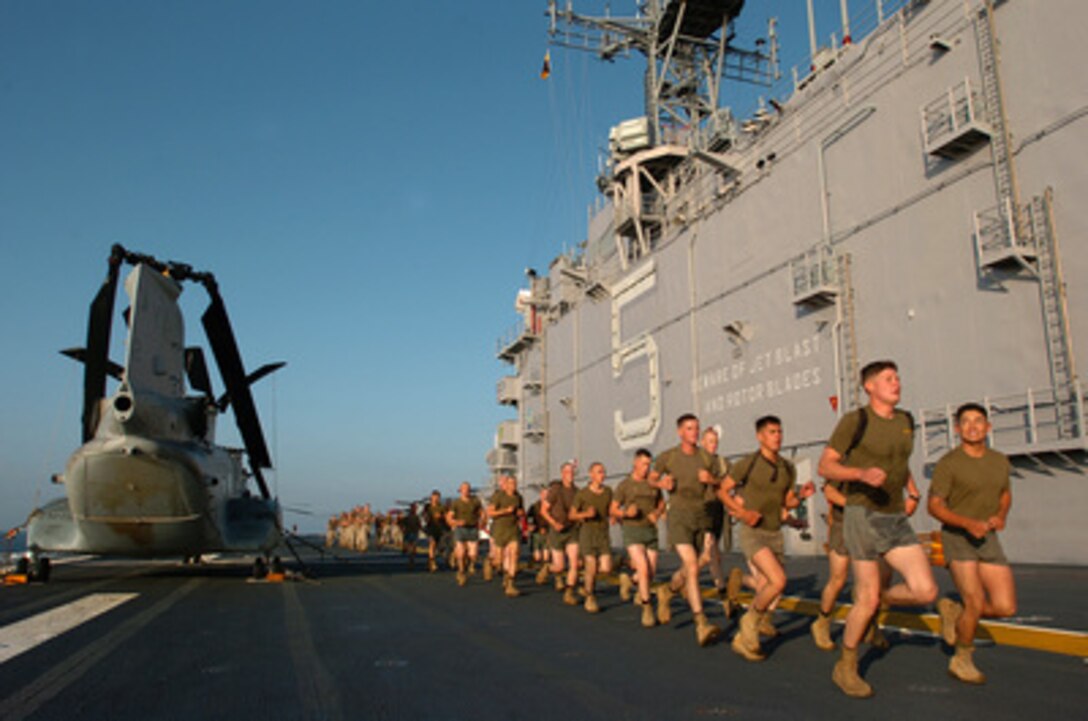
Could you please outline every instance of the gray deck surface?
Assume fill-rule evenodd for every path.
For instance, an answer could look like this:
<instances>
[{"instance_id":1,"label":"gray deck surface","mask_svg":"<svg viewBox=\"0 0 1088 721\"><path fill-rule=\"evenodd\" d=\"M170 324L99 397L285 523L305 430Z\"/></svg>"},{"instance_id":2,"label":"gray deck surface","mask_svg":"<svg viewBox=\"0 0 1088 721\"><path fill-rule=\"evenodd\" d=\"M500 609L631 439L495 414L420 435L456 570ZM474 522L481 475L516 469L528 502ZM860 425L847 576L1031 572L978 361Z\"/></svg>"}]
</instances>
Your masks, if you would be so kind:
<instances>
[{"instance_id":1,"label":"gray deck surface","mask_svg":"<svg viewBox=\"0 0 1088 721\"><path fill-rule=\"evenodd\" d=\"M808 618L778 613L779 638L766 643L769 660L753 665L734 655L725 643L697 649L687 609L676 600L672 625L642 630L635 607L620 602L612 584L601 593L602 612L594 617L562 604L554 589L534 586L528 573L521 576L522 597L510 600L477 576L459 589L450 573L427 574L419 564L412 570L397 554L381 552L313 563L316 582L248 583L248 564L219 562L196 568L169 563L95 560L56 567L50 584L0 588L0 628L93 593L124 591L140 594L133 600L0 665L0 719L552 719L823 718L942 719L946 718L1027 719L1081 718L1088 703L1088 667L1084 659L1010 647L980 646L976 661L991 679L986 687L968 687L946 676L947 652L932 637L892 635L891 651L865 653L861 672L876 689L876 697L863 702L844 697L829 681L835 655L816 650L807 632ZM1084 631L1088 625L1083 593L1088 587L1088 569L1038 566L1017 569L1022 616L1042 625ZM813 595L824 574L821 559L790 560L791 594ZM708 605L711 621L724 622L719 605ZM949 586L946 572L937 571L943 587Z\"/></svg>"}]
</instances>

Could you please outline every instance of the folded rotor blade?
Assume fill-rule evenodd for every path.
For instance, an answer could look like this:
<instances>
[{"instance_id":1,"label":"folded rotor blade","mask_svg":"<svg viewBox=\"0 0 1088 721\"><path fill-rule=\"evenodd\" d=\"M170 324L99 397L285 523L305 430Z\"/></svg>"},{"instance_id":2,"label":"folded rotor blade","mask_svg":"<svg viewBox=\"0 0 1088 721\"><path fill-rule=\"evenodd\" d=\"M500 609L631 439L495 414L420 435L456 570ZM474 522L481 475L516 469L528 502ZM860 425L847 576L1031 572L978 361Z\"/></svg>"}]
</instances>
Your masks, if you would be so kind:
<instances>
[{"instance_id":1,"label":"folded rotor blade","mask_svg":"<svg viewBox=\"0 0 1088 721\"><path fill-rule=\"evenodd\" d=\"M108 356L114 303L120 266L122 259L118 252L119 247L115 246L110 256L107 277L90 306L84 366L84 405L82 417L83 443L94 437L98 421L98 403L105 395L107 374L110 369Z\"/></svg>"},{"instance_id":2,"label":"folded rotor blade","mask_svg":"<svg viewBox=\"0 0 1088 721\"><path fill-rule=\"evenodd\" d=\"M250 465L263 497L270 498L270 494L260 471L261 468L271 468L271 462L253 399L247 382L243 364L224 304L216 288L212 285L207 287L212 300L202 317L202 323L232 405L235 419L250 461Z\"/></svg>"}]
</instances>

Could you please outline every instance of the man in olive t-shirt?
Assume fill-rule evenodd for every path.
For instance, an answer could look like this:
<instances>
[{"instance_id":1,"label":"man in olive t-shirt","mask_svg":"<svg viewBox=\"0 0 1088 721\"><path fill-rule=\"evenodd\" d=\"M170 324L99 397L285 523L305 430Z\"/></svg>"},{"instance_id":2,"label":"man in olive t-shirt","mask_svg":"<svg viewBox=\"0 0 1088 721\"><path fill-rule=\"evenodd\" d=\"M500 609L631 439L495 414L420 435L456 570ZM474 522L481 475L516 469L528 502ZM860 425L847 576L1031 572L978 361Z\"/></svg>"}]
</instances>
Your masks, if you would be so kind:
<instances>
[{"instance_id":1,"label":"man in olive t-shirt","mask_svg":"<svg viewBox=\"0 0 1088 721\"><path fill-rule=\"evenodd\" d=\"M973 663L974 639L980 617L997 618L1012 616L1016 609L1016 592L1012 574L996 534L1004 528L1012 500L1009 480L1010 464L1004 455L985 446L990 427L986 409L977 403L967 403L956 411L956 428L962 441L960 446L944 455L936 464L929 492L928 509L931 515L942 523L942 545L953 580L963 600L962 605L947 598L941 599L937 605L942 622L942 637L956 649L948 668L951 675L964 682L980 684L985 682L985 676Z\"/></svg>"},{"instance_id":2,"label":"man in olive t-shirt","mask_svg":"<svg viewBox=\"0 0 1088 721\"><path fill-rule=\"evenodd\" d=\"M659 455L649 478L650 485L669 492L668 517L668 540L680 557L681 568L669 583L658 588L658 621L668 623L671 618L669 602L673 593L682 589L693 613L696 637L700 646L707 646L721 635L721 629L708 621L704 612L698 581L698 557L711 524L705 508L705 489L717 481L713 475L715 460L708 453L697 445L700 437L699 420L692 414L684 414L677 419L677 433L680 444Z\"/></svg>"},{"instance_id":3,"label":"man in olive t-shirt","mask_svg":"<svg viewBox=\"0 0 1088 721\"><path fill-rule=\"evenodd\" d=\"M647 481L653 457L647 449L638 449L635 454L631 473L616 487L610 511L612 517L622 523L623 541L636 576L635 582L637 586L636 603L642 607L641 623L645 628L653 627L656 623L650 599L650 586L656 572L658 557L658 543L657 522L665 513L665 503L660 490L651 486Z\"/></svg>"},{"instance_id":4,"label":"man in olive t-shirt","mask_svg":"<svg viewBox=\"0 0 1088 721\"><path fill-rule=\"evenodd\" d=\"M723 483L720 495L728 510L739 519L739 542L751 572L749 585L757 592L739 624L739 629L732 642L733 651L750 661L761 661L764 657L760 644L759 629L764 624L770 625L769 616L785 588L787 579L783 566L784 544L782 521L785 511L798 507L802 500L814 494L816 486L809 480L798 495L794 490L796 471L794 465L780 455L783 436L781 419L769 414L758 419L755 425L759 449L736 463Z\"/></svg>"},{"instance_id":5,"label":"man in olive t-shirt","mask_svg":"<svg viewBox=\"0 0 1088 721\"><path fill-rule=\"evenodd\" d=\"M855 602L848 614L842 640L842 656L835 666L832 679L848 696L863 698L872 696L872 688L857 674L857 648L882 600L889 605L927 605L936 598L937 589L928 560L907 519L915 510L920 497L909 467L909 457L913 447L913 425L908 415L896 409L902 391L896 363L887 360L869 363L861 371L861 381L869 399L868 406L847 414L840 420L821 456L818 473L829 481L843 482L846 487L846 505L844 511L844 539L850 558L855 581ZM881 558L905 579L882 593L879 562ZM853 443L863 413L866 417L864 432L857 443Z\"/></svg>"},{"instance_id":6,"label":"man in olive t-shirt","mask_svg":"<svg viewBox=\"0 0 1088 721\"><path fill-rule=\"evenodd\" d=\"M596 614L600 609L595 593L595 580L598 573L610 573L612 569L612 559L609 538L609 511L613 497L611 489L604 485L605 468L601 462L593 462L589 468L589 484L576 493L570 519L580 523L579 534L579 549L584 566L585 611Z\"/></svg>"},{"instance_id":7,"label":"man in olive t-shirt","mask_svg":"<svg viewBox=\"0 0 1088 721\"><path fill-rule=\"evenodd\" d=\"M522 496L517 492L515 479L509 475L502 475L499 480L499 488L491 497L487 512L492 521L491 533L493 545L497 551L504 577L503 588L505 595L509 597L516 597L520 595L515 585L521 532L518 524L520 519L524 514L524 506Z\"/></svg>"},{"instance_id":8,"label":"man in olive t-shirt","mask_svg":"<svg viewBox=\"0 0 1088 721\"><path fill-rule=\"evenodd\" d=\"M569 516L577 489L574 484L575 464L569 461L561 466L561 481L551 483L544 496L541 507L541 514L549 526L548 541L552 559L551 573L556 577L556 589L564 592L563 601L569 605L577 605L577 600L574 589L578 573L578 542L575 523ZM563 577L565 563L567 568L565 581Z\"/></svg>"},{"instance_id":9,"label":"man in olive t-shirt","mask_svg":"<svg viewBox=\"0 0 1088 721\"><path fill-rule=\"evenodd\" d=\"M474 569L478 551L479 528L483 520L483 506L479 499L471 494L471 486L466 482L462 482L459 487L459 496L450 505L447 515L447 522L453 530L455 545L454 553L458 585L464 586L467 580L467 573Z\"/></svg>"}]
</instances>

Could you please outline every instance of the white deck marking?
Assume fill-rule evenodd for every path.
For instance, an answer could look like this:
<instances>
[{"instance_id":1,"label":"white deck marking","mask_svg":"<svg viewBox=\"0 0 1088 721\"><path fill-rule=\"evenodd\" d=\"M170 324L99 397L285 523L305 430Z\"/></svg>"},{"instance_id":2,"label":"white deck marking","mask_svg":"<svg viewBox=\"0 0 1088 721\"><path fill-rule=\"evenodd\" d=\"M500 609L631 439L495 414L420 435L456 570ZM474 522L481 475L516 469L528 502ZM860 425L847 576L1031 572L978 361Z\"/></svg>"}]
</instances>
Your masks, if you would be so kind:
<instances>
[{"instance_id":1,"label":"white deck marking","mask_svg":"<svg viewBox=\"0 0 1088 721\"><path fill-rule=\"evenodd\" d=\"M0 628L0 664L70 630L136 597L137 593L95 593L72 602Z\"/></svg>"}]
</instances>

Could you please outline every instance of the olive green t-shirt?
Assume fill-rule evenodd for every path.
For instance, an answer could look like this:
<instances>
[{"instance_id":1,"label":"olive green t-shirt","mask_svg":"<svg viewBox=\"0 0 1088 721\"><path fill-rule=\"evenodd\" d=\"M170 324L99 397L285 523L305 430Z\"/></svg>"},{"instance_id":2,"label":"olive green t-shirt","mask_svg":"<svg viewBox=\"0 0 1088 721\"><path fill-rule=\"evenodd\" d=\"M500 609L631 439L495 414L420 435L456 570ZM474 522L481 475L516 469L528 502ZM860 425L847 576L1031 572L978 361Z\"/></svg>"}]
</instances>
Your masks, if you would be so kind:
<instances>
[{"instance_id":1,"label":"olive green t-shirt","mask_svg":"<svg viewBox=\"0 0 1088 721\"><path fill-rule=\"evenodd\" d=\"M482 510L482 504L476 496L471 496L466 500L459 497L450 503L450 509L454 519L463 522L469 527L476 526L479 521L479 516Z\"/></svg>"},{"instance_id":2,"label":"olive green t-shirt","mask_svg":"<svg viewBox=\"0 0 1088 721\"><path fill-rule=\"evenodd\" d=\"M405 533L412 534L418 534L421 529L422 524L418 515L409 511L407 514L400 519L399 524L401 528Z\"/></svg>"},{"instance_id":3,"label":"olive green t-shirt","mask_svg":"<svg viewBox=\"0 0 1088 721\"><path fill-rule=\"evenodd\" d=\"M585 528L607 529L609 509L613 498L612 490L605 485L598 494L588 486L577 491L574 499L573 508L581 513L590 508L596 509L596 515L592 518L580 521Z\"/></svg>"},{"instance_id":4,"label":"olive green t-shirt","mask_svg":"<svg viewBox=\"0 0 1088 721\"><path fill-rule=\"evenodd\" d=\"M860 413L868 413L867 427L859 443L842 463L851 468L878 467L885 471L887 477L882 487L876 488L861 482L846 482L846 505L860 505L876 511L887 513L904 513L904 501L903 492L910 474L909 459L914 443L914 431L906 413L897 410L891 419L882 418L867 407L849 413L840 418L827 446L844 455L852 440L858 425Z\"/></svg>"},{"instance_id":5,"label":"olive green t-shirt","mask_svg":"<svg viewBox=\"0 0 1088 721\"><path fill-rule=\"evenodd\" d=\"M1004 454L988 448L981 458L970 457L961 446L948 452L940 459L935 467L929 494L944 499L947 508L955 513L977 520L984 521L998 514L1002 493L1010 488L1010 463Z\"/></svg>"},{"instance_id":6,"label":"olive green t-shirt","mask_svg":"<svg viewBox=\"0 0 1088 721\"><path fill-rule=\"evenodd\" d=\"M679 445L660 454L656 460L654 467L655 471L663 475L668 474L675 480L675 488L669 495L669 514L688 517L701 518L706 515L705 502L706 485L698 480L699 471L706 469L713 477L717 469L714 457L701 448L697 448L693 454L685 454Z\"/></svg>"},{"instance_id":7,"label":"olive green t-shirt","mask_svg":"<svg viewBox=\"0 0 1088 721\"><path fill-rule=\"evenodd\" d=\"M573 485L568 488L560 482L554 482L548 487L547 500L549 504L549 515L565 529L571 525L568 516L569 511L573 506L574 500L577 490Z\"/></svg>"},{"instance_id":8,"label":"olive green t-shirt","mask_svg":"<svg viewBox=\"0 0 1088 721\"><path fill-rule=\"evenodd\" d=\"M633 518L624 518L621 523L625 526L640 526L644 527L654 525L647 516L656 509L661 499L662 495L660 490L649 485L645 480L637 481L629 475L617 487L613 497L622 510L632 505L638 509L638 514Z\"/></svg>"},{"instance_id":9,"label":"olive green t-shirt","mask_svg":"<svg viewBox=\"0 0 1088 721\"><path fill-rule=\"evenodd\" d=\"M499 511L513 508L515 513L498 517L492 520L492 534L516 530L518 520L517 511L524 508L522 496L516 491L512 495L498 489L491 497L490 505Z\"/></svg>"},{"instance_id":10,"label":"olive green t-shirt","mask_svg":"<svg viewBox=\"0 0 1088 721\"><path fill-rule=\"evenodd\" d=\"M436 504L429 503L426 507L427 525L432 528L441 528L446 526L446 514L448 509L446 505L440 501Z\"/></svg>"},{"instance_id":11,"label":"olive green t-shirt","mask_svg":"<svg viewBox=\"0 0 1088 721\"><path fill-rule=\"evenodd\" d=\"M785 458L780 457L773 463L758 451L743 458L734 465L730 475L738 484L736 492L743 500L746 509L758 511L762 516L756 527L764 530L775 531L781 529L781 513L788 491L793 488L796 478L795 466Z\"/></svg>"},{"instance_id":12,"label":"olive green t-shirt","mask_svg":"<svg viewBox=\"0 0 1088 721\"><path fill-rule=\"evenodd\" d=\"M710 454L713 461L713 470L711 474L714 478L720 481L729 473L730 466L728 460L720 456ZM720 485L704 484L704 501L709 504L716 503L721 503L718 497L718 492Z\"/></svg>"}]
</instances>

